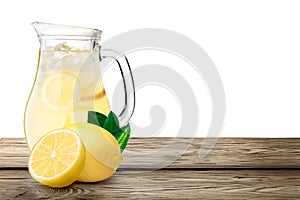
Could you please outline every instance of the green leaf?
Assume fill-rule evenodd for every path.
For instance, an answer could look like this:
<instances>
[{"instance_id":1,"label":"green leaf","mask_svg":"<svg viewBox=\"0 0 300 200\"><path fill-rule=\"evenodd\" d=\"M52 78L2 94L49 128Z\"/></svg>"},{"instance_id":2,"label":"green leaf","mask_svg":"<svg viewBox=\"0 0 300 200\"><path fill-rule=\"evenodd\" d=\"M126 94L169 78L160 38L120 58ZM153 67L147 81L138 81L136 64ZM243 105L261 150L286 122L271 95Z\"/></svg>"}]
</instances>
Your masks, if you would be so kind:
<instances>
[{"instance_id":1,"label":"green leaf","mask_svg":"<svg viewBox=\"0 0 300 200\"><path fill-rule=\"evenodd\" d=\"M121 152L123 152L127 145L130 135L131 128L130 127L129 122L126 126L113 133L114 136L118 142L119 143Z\"/></svg>"},{"instance_id":2,"label":"green leaf","mask_svg":"<svg viewBox=\"0 0 300 200\"><path fill-rule=\"evenodd\" d=\"M116 139L117 141L118 139L122 133L126 133L130 135L131 128L130 127L129 122L127 125L122 128L120 128L116 131L112 133Z\"/></svg>"},{"instance_id":3,"label":"green leaf","mask_svg":"<svg viewBox=\"0 0 300 200\"><path fill-rule=\"evenodd\" d=\"M123 132L120 136L120 137L117 138L117 140L120 146L121 152L123 152L123 151L126 147L129 139L130 137L131 127L130 129L130 124L128 123L123 129L122 127Z\"/></svg>"},{"instance_id":4,"label":"green leaf","mask_svg":"<svg viewBox=\"0 0 300 200\"><path fill-rule=\"evenodd\" d=\"M119 123L117 118L115 114L111 111L110 111L105 121L104 120L103 128L110 132L111 133L115 132L120 129L119 127Z\"/></svg>"},{"instance_id":5,"label":"green leaf","mask_svg":"<svg viewBox=\"0 0 300 200\"><path fill-rule=\"evenodd\" d=\"M105 115L98 112L92 111L88 111L88 123L94 124L98 126L103 127L104 123L107 118Z\"/></svg>"}]
</instances>

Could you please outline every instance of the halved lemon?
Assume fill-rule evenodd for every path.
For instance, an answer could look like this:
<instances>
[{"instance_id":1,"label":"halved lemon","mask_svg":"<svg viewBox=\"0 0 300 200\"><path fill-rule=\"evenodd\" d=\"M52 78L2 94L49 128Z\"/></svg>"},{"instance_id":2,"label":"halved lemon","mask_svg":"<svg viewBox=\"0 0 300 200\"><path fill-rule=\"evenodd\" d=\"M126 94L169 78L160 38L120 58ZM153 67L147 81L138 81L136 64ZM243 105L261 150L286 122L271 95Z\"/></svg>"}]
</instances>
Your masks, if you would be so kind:
<instances>
[{"instance_id":1,"label":"halved lemon","mask_svg":"<svg viewBox=\"0 0 300 200\"><path fill-rule=\"evenodd\" d=\"M65 111L70 109L77 103L80 98L80 86L75 74L68 72L57 72L48 76L44 81L41 87L41 97L44 103L50 108L57 111Z\"/></svg>"},{"instance_id":2,"label":"halved lemon","mask_svg":"<svg viewBox=\"0 0 300 200\"><path fill-rule=\"evenodd\" d=\"M85 148L79 136L74 132L70 130L58 129L48 133L39 140L34 147L30 155L28 164L29 172L34 179L43 184L52 187L65 187L71 184L78 179L84 166L85 160Z\"/></svg>"}]
</instances>

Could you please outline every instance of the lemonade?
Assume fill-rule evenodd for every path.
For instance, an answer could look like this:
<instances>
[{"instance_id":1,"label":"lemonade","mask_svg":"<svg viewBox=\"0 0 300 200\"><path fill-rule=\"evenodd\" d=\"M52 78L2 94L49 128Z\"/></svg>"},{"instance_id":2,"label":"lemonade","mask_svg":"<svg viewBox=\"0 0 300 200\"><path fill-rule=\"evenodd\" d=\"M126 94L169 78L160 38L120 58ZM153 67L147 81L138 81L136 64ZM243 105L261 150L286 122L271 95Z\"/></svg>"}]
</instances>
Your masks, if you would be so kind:
<instances>
[{"instance_id":1,"label":"lemonade","mask_svg":"<svg viewBox=\"0 0 300 200\"><path fill-rule=\"evenodd\" d=\"M27 141L30 150L40 137L55 129L63 128L64 126L78 122L86 122L88 111L93 110L107 115L110 110L109 102L104 89L101 78L99 63L99 56L97 51L83 50L75 50L63 43L59 44L55 47L40 51L39 63L34 85L32 89L30 97L26 107L24 124Z\"/></svg>"}]
</instances>

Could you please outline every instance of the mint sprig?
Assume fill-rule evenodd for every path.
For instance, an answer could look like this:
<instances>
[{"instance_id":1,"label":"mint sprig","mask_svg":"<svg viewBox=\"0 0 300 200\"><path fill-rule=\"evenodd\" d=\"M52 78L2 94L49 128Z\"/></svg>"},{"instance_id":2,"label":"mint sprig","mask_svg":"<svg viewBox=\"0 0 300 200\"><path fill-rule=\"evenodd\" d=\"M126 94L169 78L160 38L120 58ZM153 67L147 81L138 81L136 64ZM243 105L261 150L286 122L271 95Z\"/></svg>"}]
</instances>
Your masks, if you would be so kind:
<instances>
[{"instance_id":1,"label":"mint sprig","mask_svg":"<svg viewBox=\"0 0 300 200\"><path fill-rule=\"evenodd\" d=\"M121 152L123 152L126 147L127 144L130 136L130 133L131 129L129 123L125 126L122 128L119 127L119 122L117 117L111 110L108 115L109 116L105 116L104 114L94 111L89 111L88 114L88 123L94 124L103 128L109 132L115 137L118 142L119 143Z\"/></svg>"},{"instance_id":2,"label":"mint sprig","mask_svg":"<svg viewBox=\"0 0 300 200\"><path fill-rule=\"evenodd\" d=\"M105 121L104 120L103 128L110 132L111 134L112 132L112 134L120 129L118 119L116 115L111 111L110 111Z\"/></svg>"}]
</instances>

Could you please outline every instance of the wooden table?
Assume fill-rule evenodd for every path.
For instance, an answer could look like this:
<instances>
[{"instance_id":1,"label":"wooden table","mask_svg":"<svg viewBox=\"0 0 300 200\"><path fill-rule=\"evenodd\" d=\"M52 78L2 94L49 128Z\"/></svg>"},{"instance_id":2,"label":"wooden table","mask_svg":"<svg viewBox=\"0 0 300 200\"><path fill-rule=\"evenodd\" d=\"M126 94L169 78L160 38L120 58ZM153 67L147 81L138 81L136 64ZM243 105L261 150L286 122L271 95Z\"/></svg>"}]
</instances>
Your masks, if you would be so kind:
<instances>
[{"instance_id":1,"label":"wooden table","mask_svg":"<svg viewBox=\"0 0 300 200\"><path fill-rule=\"evenodd\" d=\"M219 139L213 150L203 159L199 159L198 152L203 140L199 138L195 139L183 155L170 165L160 170L149 170L149 162L142 159L129 162L130 158L124 157L124 161L115 175L106 181L95 183L76 183L67 188L61 189L55 189L44 186L32 179L27 170L28 151L24 138L1 138L0 143L0 199L116 199L152 199L156 198L167 199L300 199L300 139L268 139L246 138L223 138ZM170 142L171 138L132 138L128 146L128 151L141 151L158 149ZM177 142L185 143L188 139L178 137Z\"/></svg>"}]
</instances>

